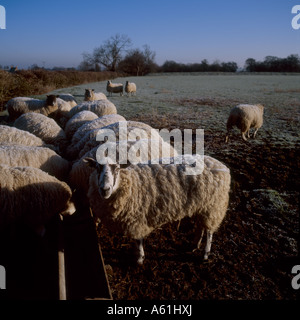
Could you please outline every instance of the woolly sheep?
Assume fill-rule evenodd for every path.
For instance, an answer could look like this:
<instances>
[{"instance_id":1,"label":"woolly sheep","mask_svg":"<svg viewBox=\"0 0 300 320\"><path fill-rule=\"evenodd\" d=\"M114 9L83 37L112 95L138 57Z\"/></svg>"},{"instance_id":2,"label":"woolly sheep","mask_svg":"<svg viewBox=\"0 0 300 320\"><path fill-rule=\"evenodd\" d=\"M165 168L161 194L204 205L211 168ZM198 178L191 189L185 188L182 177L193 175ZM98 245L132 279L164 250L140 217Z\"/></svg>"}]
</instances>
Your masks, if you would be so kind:
<instances>
[{"instance_id":1,"label":"woolly sheep","mask_svg":"<svg viewBox=\"0 0 300 320\"><path fill-rule=\"evenodd\" d=\"M205 155L204 159L198 155L181 156L182 164L144 164L132 165L123 169L114 164L107 164L101 165L91 158L85 158L86 163L97 169L90 175L88 196L90 205L95 218L99 218L110 229L128 236L139 241L139 254L138 263L143 263L144 255L142 240L154 230L167 223L175 221L179 221L185 217L195 217L203 232L197 246L199 250L204 230L206 230L207 236L204 259L206 260L210 251L213 233L217 230L224 218L228 207L230 186L230 171L226 166L217 160ZM194 166L189 164L191 159L199 161L203 167L202 173L197 175L187 175L185 171ZM172 158L173 163L176 158Z\"/></svg>"},{"instance_id":2,"label":"woolly sheep","mask_svg":"<svg viewBox=\"0 0 300 320\"><path fill-rule=\"evenodd\" d=\"M100 117L107 114L116 114L117 110L114 104L108 100L97 100L95 101L86 101L76 106L69 112L68 117L69 118L73 117L76 113L83 111L89 111L93 112Z\"/></svg>"},{"instance_id":3,"label":"woolly sheep","mask_svg":"<svg viewBox=\"0 0 300 320\"><path fill-rule=\"evenodd\" d=\"M27 166L41 169L42 170L57 178L57 179L66 181L69 172L70 166L68 161L64 159L60 156L54 151L48 148L40 147L16 146L0 146L0 163L13 167L20 166Z\"/></svg>"},{"instance_id":4,"label":"woolly sheep","mask_svg":"<svg viewBox=\"0 0 300 320\"><path fill-rule=\"evenodd\" d=\"M36 168L26 167L12 167L5 165L0 165L0 201L1 205L0 218L0 229L5 228L11 224L18 223L22 223L43 234L45 224L54 216L58 214L69 215L75 213L75 206L71 200L72 194L70 187L65 183L60 181L56 178L41 170Z\"/></svg>"},{"instance_id":5,"label":"woolly sheep","mask_svg":"<svg viewBox=\"0 0 300 320\"><path fill-rule=\"evenodd\" d=\"M7 111L8 111L10 120L14 120L23 114L30 112L34 112L42 114L46 116L54 116L57 111L58 107L56 100L58 96L56 95L47 95L46 100L41 100L24 97L17 97L9 100L6 105Z\"/></svg>"},{"instance_id":6,"label":"woolly sheep","mask_svg":"<svg viewBox=\"0 0 300 320\"><path fill-rule=\"evenodd\" d=\"M127 94L128 97L130 93L132 95L136 93L136 84L132 82L126 81L125 87L125 91Z\"/></svg>"},{"instance_id":7,"label":"woolly sheep","mask_svg":"<svg viewBox=\"0 0 300 320\"><path fill-rule=\"evenodd\" d=\"M106 95L100 92L96 93L94 89L85 89L85 96L84 101L92 101L104 99L105 100L107 99Z\"/></svg>"},{"instance_id":8,"label":"woolly sheep","mask_svg":"<svg viewBox=\"0 0 300 320\"><path fill-rule=\"evenodd\" d=\"M68 139L71 139L74 134L77 130L79 128L86 123L87 123L98 118L98 116L94 113L90 111L81 111L73 116L71 119L69 119L65 126L64 130L66 135Z\"/></svg>"},{"instance_id":9,"label":"woolly sheep","mask_svg":"<svg viewBox=\"0 0 300 320\"><path fill-rule=\"evenodd\" d=\"M123 94L123 84L119 83L113 83L109 80L107 83L106 89L109 94L109 96L112 96L112 93L120 93L120 96L124 95Z\"/></svg>"},{"instance_id":10,"label":"woolly sheep","mask_svg":"<svg viewBox=\"0 0 300 320\"><path fill-rule=\"evenodd\" d=\"M26 131L18 129L17 128L4 125L0 125L0 145L13 145L34 146L45 146L45 142L43 140L36 136Z\"/></svg>"},{"instance_id":11,"label":"woolly sheep","mask_svg":"<svg viewBox=\"0 0 300 320\"><path fill-rule=\"evenodd\" d=\"M53 144L59 148L59 153L63 152L67 145L67 139L65 134L63 130L54 120L47 117L41 114L35 113L26 113L21 116L14 122L14 126L19 129L27 131L35 135L40 138L46 143Z\"/></svg>"},{"instance_id":12,"label":"woolly sheep","mask_svg":"<svg viewBox=\"0 0 300 320\"><path fill-rule=\"evenodd\" d=\"M100 142L96 140L97 135L100 129L94 129L88 132L82 137L83 138L71 147L67 149L67 154L69 158L73 160L78 157L81 157L90 150L97 146L99 146ZM151 138L155 140L161 140L161 138L156 130L155 130L145 123L133 121L118 121L120 122L113 123L102 128L102 130L110 130L114 131L117 140L119 140L119 132L120 124L122 126L127 125L127 134L136 129L143 129L147 136L139 138Z\"/></svg>"},{"instance_id":13,"label":"woolly sheep","mask_svg":"<svg viewBox=\"0 0 300 320\"><path fill-rule=\"evenodd\" d=\"M242 104L238 105L231 110L229 117L227 121L227 129L226 142L228 142L229 137L229 133L233 126L237 126L237 128L241 130L242 140L247 141L245 134L250 138L250 127L255 129L253 136L254 139L258 130L262 126L263 122L263 118L264 106L259 104L255 105Z\"/></svg>"}]
</instances>

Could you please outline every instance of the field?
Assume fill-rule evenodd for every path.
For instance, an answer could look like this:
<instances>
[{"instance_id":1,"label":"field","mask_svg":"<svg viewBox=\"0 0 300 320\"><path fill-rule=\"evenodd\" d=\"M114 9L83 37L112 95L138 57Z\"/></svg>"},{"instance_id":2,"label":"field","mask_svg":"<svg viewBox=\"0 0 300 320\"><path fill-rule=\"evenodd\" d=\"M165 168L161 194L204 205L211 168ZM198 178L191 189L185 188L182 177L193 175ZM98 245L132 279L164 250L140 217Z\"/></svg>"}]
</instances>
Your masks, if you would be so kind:
<instances>
[{"instance_id":1,"label":"field","mask_svg":"<svg viewBox=\"0 0 300 320\"><path fill-rule=\"evenodd\" d=\"M194 299L282 299L295 300L297 292L291 285L291 269L295 264L299 264L297 240L299 236L299 166L300 75L242 75L165 74L140 77L114 79L115 82L135 81L138 91L136 96L130 97L115 95L109 99L116 105L119 113L129 120L142 121L158 129L166 128L193 129L200 128L205 130L205 154L212 156L223 162L230 168L232 175L232 182L229 208L225 220L214 236L211 255L208 263L202 263L203 251L192 252L197 243L193 221L183 220L178 229L178 223L166 225L152 233L146 240L145 245L146 259L143 267L137 267L132 261L132 242L125 237L112 234L101 224L98 229L99 241L101 245L111 288L114 299ZM260 103L265 106L264 125L259 131L255 140L251 139L246 143L242 140L238 131L234 130L228 144L224 143L227 117L231 108L238 103ZM79 101L83 100L84 89L88 87L105 93L106 81L96 83L57 90L52 93L72 93Z\"/></svg>"}]
</instances>

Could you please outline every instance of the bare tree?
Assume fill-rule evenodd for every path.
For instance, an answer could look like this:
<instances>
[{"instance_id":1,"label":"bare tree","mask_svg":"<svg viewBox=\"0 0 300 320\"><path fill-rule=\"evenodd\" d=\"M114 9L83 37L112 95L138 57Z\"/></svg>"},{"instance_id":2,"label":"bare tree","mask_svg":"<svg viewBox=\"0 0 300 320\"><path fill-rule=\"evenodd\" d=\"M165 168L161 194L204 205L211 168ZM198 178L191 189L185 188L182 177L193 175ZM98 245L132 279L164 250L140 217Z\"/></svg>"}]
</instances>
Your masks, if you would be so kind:
<instances>
[{"instance_id":1,"label":"bare tree","mask_svg":"<svg viewBox=\"0 0 300 320\"><path fill-rule=\"evenodd\" d=\"M84 58L88 59L89 61L93 61L94 64L98 63L104 66L107 70L111 71L115 71L118 63L122 57L122 53L128 49L132 44L131 39L126 35L117 34L106 40L99 48L95 48L92 55L87 54Z\"/></svg>"}]
</instances>

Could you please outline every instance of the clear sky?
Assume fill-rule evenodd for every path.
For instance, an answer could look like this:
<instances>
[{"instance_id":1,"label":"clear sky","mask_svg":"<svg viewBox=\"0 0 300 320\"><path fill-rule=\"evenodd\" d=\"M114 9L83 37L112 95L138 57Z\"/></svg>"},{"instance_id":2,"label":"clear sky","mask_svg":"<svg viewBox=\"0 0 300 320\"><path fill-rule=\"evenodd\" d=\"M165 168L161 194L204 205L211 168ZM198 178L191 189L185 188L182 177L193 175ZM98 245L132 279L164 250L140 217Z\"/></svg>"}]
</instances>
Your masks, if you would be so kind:
<instances>
[{"instance_id":1,"label":"clear sky","mask_svg":"<svg viewBox=\"0 0 300 320\"><path fill-rule=\"evenodd\" d=\"M250 57L262 61L266 55L285 57L291 54L300 54L300 29L295 30L290 26L293 16L291 12L293 5L300 5L300 0L83 0L0 0L0 4L6 8L6 30L0 30L0 65L14 65L25 68L35 63L41 66L50 67L56 66L77 67L82 60L82 52L91 52L105 40L118 33L128 35L133 43L132 48L140 48L147 43L156 54L156 62L161 65L166 59L184 63L200 62L206 58L210 63L216 60L225 61L235 61L242 67L246 59Z\"/></svg>"}]
</instances>

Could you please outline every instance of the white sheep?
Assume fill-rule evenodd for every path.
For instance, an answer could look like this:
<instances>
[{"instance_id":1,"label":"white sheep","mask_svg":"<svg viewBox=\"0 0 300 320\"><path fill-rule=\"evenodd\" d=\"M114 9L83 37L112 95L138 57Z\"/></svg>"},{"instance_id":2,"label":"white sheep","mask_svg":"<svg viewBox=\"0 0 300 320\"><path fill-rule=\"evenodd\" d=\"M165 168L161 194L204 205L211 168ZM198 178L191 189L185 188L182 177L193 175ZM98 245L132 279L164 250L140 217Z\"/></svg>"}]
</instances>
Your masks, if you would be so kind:
<instances>
[{"instance_id":1,"label":"white sheep","mask_svg":"<svg viewBox=\"0 0 300 320\"><path fill-rule=\"evenodd\" d=\"M120 96L124 95L123 94L123 84L119 83L113 83L109 80L107 83L106 89L109 94L109 96L112 96L112 93L120 93Z\"/></svg>"},{"instance_id":2,"label":"white sheep","mask_svg":"<svg viewBox=\"0 0 300 320\"><path fill-rule=\"evenodd\" d=\"M17 97L9 100L6 105L7 111L8 111L10 120L14 120L23 114L30 112L34 112L42 114L46 116L54 116L58 109L57 101L56 100L58 96L56 95L47 95L46 100L40 100L31 98L23 97Z\"/></svg>"},{"instance_id":3,"label":"white sheep","mask_svg":"<svg viewBox=\"0 0 300 320\"><path fill-rule=\"evenodd\" d=\"M100 117L107 114L116 114L117 110L114 104L108 100L105 100L101 99L103 100L90 101L86 101L76 106L69 112L68 117L69 118L73 117L76 113L83 111L89 111L93 112L99 117Z\"/></svg>"},{"instance_id":4,"label":"white sheep","mask_svg":"<svg viewBox=\"0 0 300 320\"><path fill-rule=\"evenodd\" d=\"M14 122L14 126L19 129L27 131L33 134L42 139L45 143L52 144L58 147L60 155L64 151L68 143L66 136L62 128L52 119L45 116L41 114L35 113L26 113L21 116Z\"/></svg>"},{"instance_id":5,"label":"white sheep","mask_svg":"<svg viewBox=\"0 0 300 320\"><path fill-rule=\"evenodd\" d=\"M132 95L135 94L136 94L136 84L132 82L126 81L125 87L125 91L127 94L128 97L130 93Z\"/></svg>"},{"instance_id":6,"label":"white sheep","mask_svg":"<svg viewBox=\"0 0 300 320\"><path fill-rule=\"evenodd\" d=\"M229 117L227 121L227 133L225 141L228 142L229 137L229 133L233 126L237 126L237 128L241 130L242 139L247 142L246 133L249 139L250 137L250 128L254 128L255 130L253 134L254 139L258 130L263 124L263 118L264 106L259 104L257 105L242 104L234 107L231 111Z\"/></svg>"},{"instance_id":7,"label":"white sheep","mask_svg":"<svg viewBox=\"0 0 300 320\"><path fill-rule=\"evenodd\" d=\"M71 200L72 194L70 187L66 183L61 181L45 172L37 168L25 167L12 167L5 165L0 165L0 201L1 205L0 216L0 229L3 229L12 224L17 223L21 223L27 225L37 232L43 234L45 224L54 216L59 214L70 215L75 212L75 208L74 204Z\"/></svg>"},{"instance_id":8,"label":"white sheep","mask_svg":"<svg viewBox=\"0 0 300 320\"><path fill-rule=\"evenodd\" d=\"M69 175L70 165L68 161L64 159L60 156L54 151L48 148L42 147L15 146L0 146L0 163L13 167L20 166L27 166L31 167L38 168L46 172L60 180L66 181Z\"/></svg>"},{"instance_id":9,"label":"white sheep","mask_svg":"<svg viewBox=\"0 0 300 320\"><path fill-rule=\"evenodd\" d=\"M94 89L85 89L85 96L84 101L91 101L100 100L104 99L105 100L107 99L106 95L100 92L98 92L96 93Z\"/></svg>"},{"instance_id":10,"label":"white sheep","mask_svg":"<svg viewBox=\"0 0 300 320\"><path fill-rule=\"evenodd\" d=\"M74 134L77 130L79 128L86 123L87 123L98 118L98 116L94 113L90 111L81 111L73 116L71 119L69 119L65 126L64 130L66 135L68 139L71 139Z\"/></svg>"},{"instance_id":11,"label":"white sheep","mask_svg":"<svg viewBox=\"0 0 300 320\"><path fill-rule=\"evenodd\" d=\"M164 224L175 221L179 221L185 217L195 217L196 222L202 230L202 234L197 246L199 250L204 230L206 230L207 236L204 259L206 260L210 251L213 233L217 230L224 218L227 210L229 199L230 182L231 178L229 169L223 164L217 160L208 156L202 157L198 155L181 156L182 164L143 164L131 165L123 170L116 164L108 164L101 165L92 158L85 158L86 162L96 169L90 176L90 185L88 194L89 202L95 218L99 218L108 228L137 240L139 244L139 254L138 263L143 263L144 255L142 240L153 231ZM201 162L203 170L201 174L187 176L186 172L192 168L191 160Z\"/></svg>"},{"instance_id":12,"label":"white sheep","mask_svg":"<svg viewBox=\"0 0 300 320\"><path fill-rule=\"evenodd\" d=\"M4 125L0 125L0 145L13 145L34 146L45 146L45 142L40 138L26 131L18 129L17 128Z\"/></svg>"}]
</instances>

